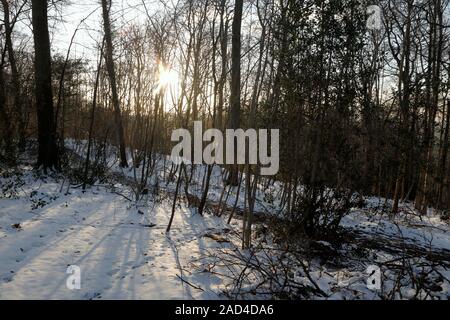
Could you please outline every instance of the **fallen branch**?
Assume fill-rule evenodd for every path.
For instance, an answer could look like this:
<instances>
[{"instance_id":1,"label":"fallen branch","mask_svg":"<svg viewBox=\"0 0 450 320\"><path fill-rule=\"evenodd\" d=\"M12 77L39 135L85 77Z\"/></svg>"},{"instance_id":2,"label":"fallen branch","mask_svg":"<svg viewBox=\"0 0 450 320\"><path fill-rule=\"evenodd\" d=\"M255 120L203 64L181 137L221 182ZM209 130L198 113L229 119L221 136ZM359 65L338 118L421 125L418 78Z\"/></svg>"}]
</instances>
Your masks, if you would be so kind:
<instances>
[{"instance_id":1,"label":"fallen branch","mask_svg":"<svg viewBox=\"0 0 450 320\"><path fill-rule=\"evenodd\" d=\"M177 274L176 276L183 282L187 284L188 285L193 288L201 291L204 292L204 289L203 289L199 287L194 285L180 276L180 275Z\"/></svg>"}]
</instances>

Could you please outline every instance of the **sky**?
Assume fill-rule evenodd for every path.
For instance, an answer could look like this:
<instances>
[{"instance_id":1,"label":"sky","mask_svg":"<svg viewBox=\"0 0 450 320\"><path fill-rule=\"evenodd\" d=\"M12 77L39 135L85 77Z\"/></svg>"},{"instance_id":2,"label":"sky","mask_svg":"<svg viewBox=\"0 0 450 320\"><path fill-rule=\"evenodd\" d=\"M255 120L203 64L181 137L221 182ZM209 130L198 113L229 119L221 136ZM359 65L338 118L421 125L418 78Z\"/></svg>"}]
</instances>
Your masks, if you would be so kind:
<instances>
[{"instance_id":1,"label":"sky","mask_svg":"<svg viewBox=\"0 0 450 320\"><path fill-rule=\"evenodd\" d=\"M64 6L59 14L62 18L62 21L51 21L49 26L51 35L52 55L58 53L65 56L70 45L74 32L78 29L74 38L74 43L71 49L71 56L85 59L95 61L97 52L96 44L101 38L103 33L102 28L102 12L100 0L70 0L69 4ZM113 0L113 5L111 13L111 18L113 25L122 26L129 23L143 23L147 18L144 7L142 2L145 1L146 6L150 13L155 13L160 5L158 0ZM48 15L52 15L51 11ZM80 24L84 19L84 23ZM30 28L23 28L26 30ZM24 31L29 33L30 31Z\"/></svg>"}]
</instances>

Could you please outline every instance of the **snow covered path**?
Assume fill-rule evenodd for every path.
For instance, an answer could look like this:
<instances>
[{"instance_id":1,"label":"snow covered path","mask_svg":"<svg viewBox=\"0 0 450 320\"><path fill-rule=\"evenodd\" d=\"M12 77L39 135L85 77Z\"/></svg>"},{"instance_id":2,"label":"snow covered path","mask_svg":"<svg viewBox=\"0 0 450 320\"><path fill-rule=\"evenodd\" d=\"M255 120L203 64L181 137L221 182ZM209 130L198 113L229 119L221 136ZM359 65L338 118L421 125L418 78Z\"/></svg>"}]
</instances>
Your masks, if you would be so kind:
<instances>
[{"instance_id":1,"label":"snow covered path","mask_svg":"<svg viewBox=\"0 0 450 320\"><path fill-rule=\"evenodd\" d=\"M136 208L128 208L129 202L120 196L104 191L90 191L85 194L78 190L72 190L70 195L59 194L60 185L55 183L46 183L45 194L58 197L40 209L31 210L29 199L1 199L0 207L0 299L167 299L218 298L209 287L220 283L219 279L211 278L210 273L202 282L203 292L192 288L180 280L176 275L182 275L181 267L190 259L199 255L208 247L220 245L213 240L201 236L208 230L212 228L216 229L223 223L221 219L210 217L202 218L183 207L177 210L170 237L167 237L165 231L171 210L167 200L140 214ZM69 290L66 286L66 270L69 264L81 267L81 290Z\"/></svg>"}]
</instances>

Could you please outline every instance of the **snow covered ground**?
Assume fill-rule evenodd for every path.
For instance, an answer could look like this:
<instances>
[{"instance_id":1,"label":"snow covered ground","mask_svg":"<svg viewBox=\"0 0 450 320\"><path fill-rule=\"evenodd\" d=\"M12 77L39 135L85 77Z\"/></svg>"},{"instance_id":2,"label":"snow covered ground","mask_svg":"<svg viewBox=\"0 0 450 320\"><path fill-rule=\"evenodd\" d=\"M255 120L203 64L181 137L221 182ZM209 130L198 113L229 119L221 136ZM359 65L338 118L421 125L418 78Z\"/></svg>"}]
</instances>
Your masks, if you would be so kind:
<instances>
[{"instance_id":1,"label":"snow covered ground","mask_svg":"<svg viewBox=\"0 0 450 320\"><path fill-rule=\"evenodd\" d=\"M228 297L222 293L230 284L229 274L214 272L213 259L202 261L206 256L220 258L220 252L237 250L240 246L239 234L241 220L234 220L231 226L226 224L227 217L217 217L209 213L202 217L184 201L178 201L172 228L168 235L165 231L171 214L173 183L162 187L156 195L151 194L137 205L125 198L132 197L129 187L121 184L98 184L83 193L78 186L68 187L64 179L51 177L37 178L30 166L22 166L19 173L4 172L0 178L0 299L222 299ZM361 254L372 256L370 261L388 266L393 261L409 258L416 259L420 265L423 261L432 261L438 255L443 262L436 268L437 275L430 271L429 277L441 277L433 280L436 285L436 297L448 300L450 293L450 225L432 212L426 217L402 214L394 218L376 213L379 200L370 198L366 210L353 210L341 223L357 241L335 248L328 242L318 242L325 247L330 247L331 252L352 255L363 246L368 249ZM335 299L380 298L377 294L366 287L366 264L364 258L353 257L353 264L331 267L329 261L311 260L309 278L304 281L314 281L326 295L319 298ZM67 269L71 264L81 268L81 290L71 290L66 287ZM389 279L389 271L383 274L387 289L396 285L396 278ZM216 201L220 195L214 183L209 198ZM414 298L414 289L408 288L401 298ZM418 247L420 251L418 257L404 257L409 252L416 252ZM259 209L272 206L259 199ZM235 198L231 195L227 203L233 204ZM132 178L133 172L127 171L125 175ZM213 177L220 179L220 170ZM251 298L265 298L257 295Z\"/></svg>"},{"instance_id":2,"label":"snow covered ground","mask_svg":"<svg viewBox=\"0 0 450 320\"><path fill-rule=\"evenodd\" d=\"M178 207L170 235L166 236L165 230L171 213L170 203L164 200L144 210L131 207L128 200L101 187L91 189L84 194L80 189L71 189L69 194L60 193L61 183L49 178L46 182L33 180L30 171L21 178L27 180L14 199L0 199L0 299L168 299L219 298L215 291L221 280L209 275L203 284L204 291L194 290L188 285L182 282L178 276L183 277L183 266L186 260L201 255L204 249L220 245L215 241L202 235L225 225L221 219L211 216L202 218L183 206ZM66 270L69 265L78 265L81 269L81 290L69 290L66 286ZM26 172L32 168L23 168Z\"/></svg>"}]
</instances>

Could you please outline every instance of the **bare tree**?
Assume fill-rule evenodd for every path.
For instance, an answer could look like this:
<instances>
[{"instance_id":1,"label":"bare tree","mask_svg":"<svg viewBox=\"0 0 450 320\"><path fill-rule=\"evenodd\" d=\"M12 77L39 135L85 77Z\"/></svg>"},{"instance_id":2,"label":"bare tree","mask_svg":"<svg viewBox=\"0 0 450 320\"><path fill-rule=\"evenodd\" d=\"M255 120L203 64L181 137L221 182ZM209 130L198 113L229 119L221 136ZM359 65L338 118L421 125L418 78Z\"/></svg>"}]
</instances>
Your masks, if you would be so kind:
<instances>
[{"instance_id":1,"label":"bare tree","mask_svg":"<svg viewBox=\"0 0 450 320\"><path fill-rule=\"evenodd\" d=\"M116 74L114 65L113 54L113 49L111 29L111 25L110 21L109 12L112 2L113 1L102 0L102 7L104 28L106 45L106 65L108 72L112 95L112 100L114 111L114 117L116 128L116 136L117 142L119 149L120 163L121 167L128 167L128 163L126 154L125 139L120 106L117 88Z\"/></svg>"},{"instance_id":2,"label":"bare tree","mask_svg":"<svg viewBox=\"0 0 450 320\"><path fill-rule=\"evenodd\" d=\"M45 172L49 169L55 169L59 168L59 157L56 140L56 133L54 119L51 67L51 55L48 25L47 6L47 1L43 0L32 0L32 21L34 38L35 56L35 90L37 111L38 127L38 138L39 146L37 166L42 166Z\"/></svg>"},{"instance_id":3,"label":"bare tree","mask_svg":"<svg viewBox=\"0 0 450 320\"><path fill-rule=\"evenodd\" d=\"M241 32L243 9L243 0L235 0L234 14L232 28L232 49L231 60L232 58L231 67L231 84L230 107L230 119L229 121L231 129L238 129L240 125L241 103ZM234 164L231 169L227 182L229 185L237 186L239 182L238 175L238 166ZM236 163L237 149L237 145L235 140L234 146L235 164Z\"/></svg>"},{"instance_id":4,"label":"bare tree","mask_svg":"<svg viewBox=\"0 0 450 320\"><path fill-rule=\"evenodd\" d=\"M12 94L14 101L14 106L18 125L19 145L22 150L25 144L25 126L23 106L20 82L20 78L18 70L13 46L12 37L12 33L17 17L22 9L26 3L26 1L22 3L21 7L18 10L18 12L15 17L11 20L10 15L10 8L9 1L5 0L1 0L3 8L4 14L5 38L6 42L6 46L8 54L11 71L12 83Z\"/></svg>"}]
</instances>

